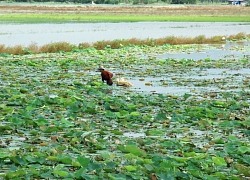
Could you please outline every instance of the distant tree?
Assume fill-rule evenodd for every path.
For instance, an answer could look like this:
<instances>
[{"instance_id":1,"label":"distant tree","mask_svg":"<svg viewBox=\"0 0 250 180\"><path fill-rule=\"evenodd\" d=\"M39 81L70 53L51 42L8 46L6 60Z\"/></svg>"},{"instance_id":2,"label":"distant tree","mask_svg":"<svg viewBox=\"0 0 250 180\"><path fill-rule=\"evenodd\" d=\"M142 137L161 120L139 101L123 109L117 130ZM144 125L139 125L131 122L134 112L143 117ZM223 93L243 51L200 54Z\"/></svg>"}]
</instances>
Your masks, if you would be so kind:
<instances>
[{"instance_id":1,"label":"distant tree","mask_svg":"<svg viewBox=\"0 0 250 180\"><path fill-rule=\"evenodd\" d=\"M56 2L65 2L65 0L53 0Z\"/></svg>"},{"instance_id":2,"label":"distant tree","mask_svg":"<svg viewBox=\"0 0 250 180\"><path fill-rule=\"evenodd\" d=\"M197 2L197 0L172 0L171 4L196 4Z\"/></svg>"},{"instance_id":3,"label":"distant tree","mask_svg":"<svg viewBox=\"0 0 250 180\"><path fill-rule=\"evenodd\" d=\"M140 1L138 0L133 0L133 4L136 5L140 3Z\"/></svg>"},{"instance_id":4,"label":"distant tree","mask_svg":"<svg viewBox=\"0 0 250 180\"><path fill-rule=\"evenodd\" d=\"M172 3L172 0L160 0L165 3L170 4Z\"/></svg>"}]
</instances>

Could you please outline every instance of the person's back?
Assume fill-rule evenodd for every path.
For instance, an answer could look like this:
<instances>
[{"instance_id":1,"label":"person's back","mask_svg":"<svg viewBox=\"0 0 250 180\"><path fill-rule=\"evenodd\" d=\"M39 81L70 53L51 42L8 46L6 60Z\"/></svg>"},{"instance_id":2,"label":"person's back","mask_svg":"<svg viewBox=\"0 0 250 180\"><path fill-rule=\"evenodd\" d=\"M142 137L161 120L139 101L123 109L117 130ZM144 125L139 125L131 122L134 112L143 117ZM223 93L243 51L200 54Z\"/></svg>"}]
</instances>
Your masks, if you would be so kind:
<instances>
[{"instance_id":1,"label":"person's back","mask_svg":"<svg viewBox=\"0 0 250 180\"><path fill-rule=\"evenodd\" d=\"M112 79L113 75L114 74L106 70L104 70L104 68L100 66L100 67L97 69L101 71L101 75L103 83L105 80L109 86L110 84L110 87L113 83Z\"/></svg>"},{"instance_id":2,"label":"person's back","mask_svg":"<svg viewBox=\"0 0 250 180\"><path fill-rule=\"evenodd\" d=\"M110 72L105 70L102 70L101 73L103 83L105 81L106 81L108 85L112 85L113 83L112 79L113 75L114 74Z\"/></svg>"}]
</instances>

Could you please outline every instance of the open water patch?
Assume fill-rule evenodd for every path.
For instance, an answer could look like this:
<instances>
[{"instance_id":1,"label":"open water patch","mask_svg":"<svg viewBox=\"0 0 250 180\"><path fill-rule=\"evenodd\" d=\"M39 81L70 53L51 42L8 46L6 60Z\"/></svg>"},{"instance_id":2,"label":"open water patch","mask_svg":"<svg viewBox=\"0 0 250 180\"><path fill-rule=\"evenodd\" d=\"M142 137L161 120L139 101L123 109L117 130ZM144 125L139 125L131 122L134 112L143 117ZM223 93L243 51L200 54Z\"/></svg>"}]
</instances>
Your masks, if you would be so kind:
<instances>
[{"instance_id":1,"label":"open water patch","mask_svg":"<svg viewBox=\"0 0 250 180\"><path fill-rule=\"evenodd\" d=\"M122 136L133 138L144 137L147 135L145 133L131 132L126 132L122 134L124 135Z\"/></svg>"},{"instance_id":2,"label":"open water patch","mask_svg":"<svg viewBox=\"0 0 250 180\"><path fill-rule=\"evenodd\" d=\"M139 22L125 23L71 23L55 24L51 23L33 24L8 24L0 23L0 30L1 44L8 46L23 45L27 46L35 43L39 46L54 42L68 42L72 44L89 43L106 40L127 39L136 38L140 39L155 38L164 38L170 36L195 37L200 35L204 35L208 38L214 36L226 36L238 34L240 32L248 34L250 33L250 23L241 24L243 23L219 22L144 22ZM182 28L175 28L180 27Z\"/></svg>"},{"instance_id":3,"label":"open water patch","mask_svg":"<svg viewBox=\"0 0 250 180\"><path fill-rule=\"evenodd\" d=\"M233 59L245 57L245 58L250 57L250 50L249 52L250 46L250 42L225 42L224 44L216 45L214 45L208 48L204 47L198 47L195 49L190 49L186 50L183 48L181 48L175 52L173 51L159 54L157 53L153 54L153 56L157 59L189 59L196 60L209 59L214 60L225 59L225 60L229 59ZM149 58L147 55L142 55L141 57L146 59Z\"/></svg>"}]
</instances>

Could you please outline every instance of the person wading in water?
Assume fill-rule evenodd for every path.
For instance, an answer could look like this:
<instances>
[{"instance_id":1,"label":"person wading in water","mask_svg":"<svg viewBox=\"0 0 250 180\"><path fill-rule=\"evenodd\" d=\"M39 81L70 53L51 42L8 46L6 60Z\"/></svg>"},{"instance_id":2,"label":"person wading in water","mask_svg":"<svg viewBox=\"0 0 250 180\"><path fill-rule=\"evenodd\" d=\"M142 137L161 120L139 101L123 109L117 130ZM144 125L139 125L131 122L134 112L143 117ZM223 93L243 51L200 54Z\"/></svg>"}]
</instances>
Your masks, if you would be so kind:
<instances>
[{"instance_id":1,"label":"person wading in water","mask_svg":"<svg viewBox=\"0 0 250 180\"><path fill-rule=\"evenodd\" d=\"M113 82L112 79L113 75L114 74L106 70L104 70L104 69L101 65L98 69L101 73L102 80L103 82L106 81L108 85L112 86Z\"/></svg>"}]
</instances>

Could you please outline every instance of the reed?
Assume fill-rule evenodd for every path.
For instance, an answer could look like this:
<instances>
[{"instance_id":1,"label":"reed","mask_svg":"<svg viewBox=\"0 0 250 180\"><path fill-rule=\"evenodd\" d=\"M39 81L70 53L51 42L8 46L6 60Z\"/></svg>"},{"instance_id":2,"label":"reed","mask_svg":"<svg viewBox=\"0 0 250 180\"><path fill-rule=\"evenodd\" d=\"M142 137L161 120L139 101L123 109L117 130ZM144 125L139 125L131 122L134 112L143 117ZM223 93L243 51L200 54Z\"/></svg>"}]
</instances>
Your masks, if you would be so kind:
<instances>
[{"instance_id":1,"label":"reed","mask_svg":"<svg viewBox=\"0 0 250 180\"><path fill-rule=\"evenodd\" d=\"M33 43L29 45L26 49L28 53L32 53L37 54L41 52L39 46L35 43Z\"/></svg>"},{"instance_id":2,"label":"reed","mask_svg":"<svg viewBox=\"0 0 250 180\"><path fill-rule=\"evenodd\" d=\"M69 52L73 50L76 46L71 44L67 42L55 42L57 43L52 43L43 45L40 49L41 52L52 53L63 51L64 52Z\"/></svg>"},{"instance_id":3,"label":"reed","mask_svg":"<svg viewBox=\"0 0 250 180\"><path fill-rule=\"evenodd\" d=\"M23 46L19 45L16 45L12 47L6 47L4 46L1 53L11 54L16 55L22 54L26 54L24 50Z\"/></svg>"},{"instance_id":4,"label":"reed","mask_svg":"<svg viewBox=\"0 0 250 180\"><path fill-rule=\"evenodd\" d=\"M4 53L5 51L5 45L1 44L0 47L0 53Z\"/></svg>"},{"instance_id":5,"label":"reed","mask_svg":"<svg viewBox=\"0 0 250 180\"><path fill-rule=\"evenodd\" d=\"M116 40L110 41L111 40L105 41L98 41L92 44L88 43L81 43L77 46L66 42L58 42L54 43L46 44L40 47L34 43L28 46L29 47L25 47L18 45L11 47L0 44L0 55L4 53L5 54L10 54L17 55L28 54L49 53L64 52L68 52L90 48L94 48L100 50L107 48L117 49L123 46L140 45L154 46L168 44L174 45L181 44L206 44L223 43L227 40L231 41L232 40L237 40L250 39L250 34L246 34L241 32L235 35L225 36L214 36L207 39L203 34L193 38L169 36L164 38L154 39L145 39L143 40L135 38L127 39Z\"/></svg>"},{"instance_id":6,"label":"reed","mask_svg":"<svg viewBox=\"0 0 250 180\"><path fill-rule=\"evenodd\" d=\"M78 46L79 49L86 49L91 47L93 46L89 43L80 43Z\"/></svg>"},{"instance_id":7,"label":"reed","mask_svg":"<svg viewBox=\"0 0 250 180\"><path fill-rule=\"evenodd\" d=\"M242 32L238 33L239 34L229 36L230 41L231 40L236 39L236 40L240 39L244 39L246 36L243 32ZM250 37L250 33L248 36L247 34L248 39Z\"/></svg>"}]
</instances>

